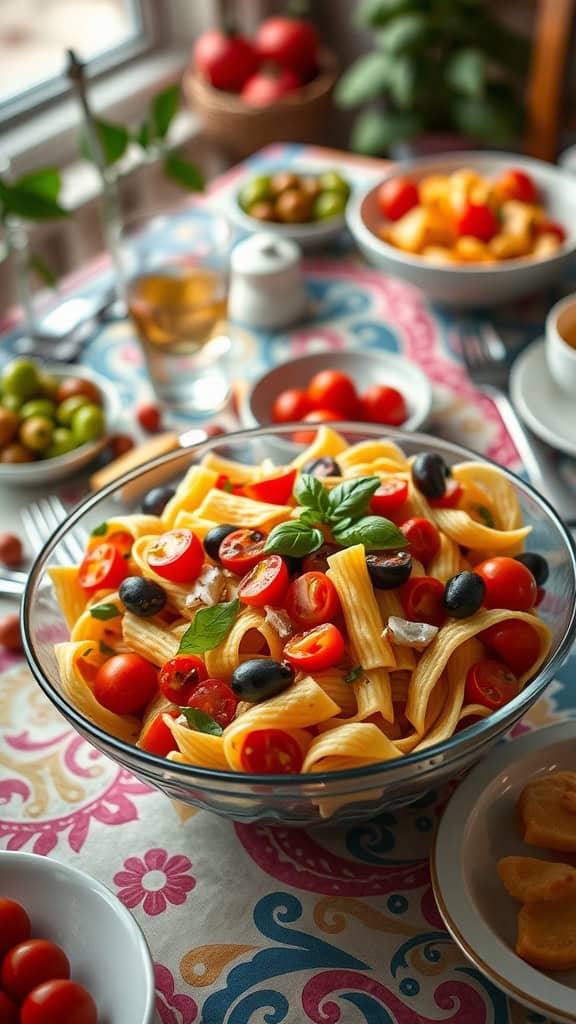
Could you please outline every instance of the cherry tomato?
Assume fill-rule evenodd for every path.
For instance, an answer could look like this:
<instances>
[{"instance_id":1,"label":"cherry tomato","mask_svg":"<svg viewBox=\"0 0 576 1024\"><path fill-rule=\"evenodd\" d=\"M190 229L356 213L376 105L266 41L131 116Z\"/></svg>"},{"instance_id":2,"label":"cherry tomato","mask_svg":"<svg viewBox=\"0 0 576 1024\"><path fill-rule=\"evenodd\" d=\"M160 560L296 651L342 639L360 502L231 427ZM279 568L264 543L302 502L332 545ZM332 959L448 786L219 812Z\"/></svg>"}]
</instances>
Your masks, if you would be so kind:
<instances>
[{"instance_id":1,"label":"cherry tomato","mask_svg":"<svg viewBox=\"0 0 576 1024\"><path fill-rule=\"evenodd\" d=\"M396 177L384 182L377 191L377 204L382 215L388 219L394 221L398 220L419 203L419 193L417 185L409 179L401 177Z\"/></svg>"},{"instance_id":2,"label":"cherry tomato","mask_svg":"<svg viewBox=\"0 0 576 1024\"><path fill-rule=\"evenodd\" d=\"M113 435L108 438L108 448L111 454L114 459L118 458L126 453L135 447L135 442L132 436L118 433Z\"/></svg>"},{"instance_id":3,"label":"cherry tomato","mask_svg":"<svg viewBox=\"0 0 576 1024\"><path fill-rule=\"evenodd\" d=\"M261 560L242 578L238 591L238 596L241 601L250 606L259 607L266 605L280 605L289 584L289 574L287 566L281 556L273 554Z\"/></svg>"},{"instance_id":4,"label":"cherry tomato","mask_svg":"<svg viewBox=\"0 0 576 1024\"><path fill-rule=\"evenodd\" d=\"M239 574L244 574L254 567L258 562L267 557L264 548L267 536L263 531L246 528L240 528L228 534L221 542L218 553L219 560L223 567Z\"/></svg>"},{"instance_id":5,"label":"cherry tomato","mask_svg":"<svg viewBox=\"0 0 576 1024\"><path fill-rule=\"evenodd\" d=\"M17 1004L10 999L6 994L0 991L0 1024L19 1024L20 1019L19 1014L19 1010Z\"/></svg>"},{"instance_id":6,"label":"cherry tomato","mask_svg":"<svg viewBox=\"0 0 576 1024\"><path fill-rule=\"evenodd\" d=\"M262 61L273 62L296 70L307 77L315 72L319 42L316 29L308 20L278 15L268 18L260 24L256 34L256 49Z\"/></svg>"},{"instance_id":7,"label":"cherry tomato","mask_svg":"<svg viewBox=\"0 0 576 1024\"><path fill-rule=\"evenodd\" d=\"M136 411L136 415L138 422L144 431L151 433L157 433L161 428L162 415L161 410L157 405L150 403L139 405Z\"/></svg>"},{"instance_id":8,"label":"cherry tomato","mask_svg":"<svg viewBox=\"0 0 576 1024\"><path fill-rule=\"evenodd\" d=\"M494 710L506 704L519 693L519 685L516 677L504 663L495 660L484 659L471 666L467 674L465 686L465 699L466 703L480 704Z\"/></svg>"},{"instance_id":9,"label":"cherry tomato","mask_svg":"<svg viewBox=\"0 0 576 1024\"><path fill-rule=\"evenodd\" d=\"M293 70L289 68L279 69L261 70L252 75L244 84L241 91L241 98L243 102L252 107L265 107L273 104L282 97L298 88L302 85L302 78Z\"/></svg>"},{"instance_id":10,"label":"cherry tomato","mask_svg":"<svg viewBox=\"0 0 576 1024\"><path fill-rule=\"evenodd\" d=\"M28 995L21 1009L20 1024L98 1024L98 1012L96 1004L90 993L82 986L74 981L64 980L53 980L41 984Z\"/></svg>"},{"instance_id":11,"label":"cherry tomato","mask_svg":"<svg viewBox=\"0 0 576 1024\"><path fill-rule=\"evenodd\" d=\"M14 653L22 651L23 647L22 638L20 628L20 618L18 613L10 613L0 618L0 647Z\"/></svg>"},{"instance_id":12,"label":"cherry tomato","mask_svg":"<svg viewBox=\"0 0 576 1024\"><path fill-rule=\"evenodd\" d=\"M201 34L197 40L193 52L194 67L217 89L229 92L239 92L248 78L258 69L258 57L252 43L240 34L226 32L219 29L212 29Z\"/></svg>"},{"instance_id":13,"label":"cherry tomato","mask_svg":"<svg viewBox=\"0 0 576 1024\"><path fill-rule=\"evenodd\" d=\"M313 409L329 409L340 413L343 419L354 419L358 410L358 397L354 383L348 375L342 372L334 370L323 370L313 376L308 386L307 392L310 405Z\"/></svg>"},{"instance_id":14,"label":"cherry tomato","mask_svg":"<svg viewBox=\"0 0 576 1024\"><path fill-rule=\"evenodd\" d=\"M561 243L565 241L566 237L566 232L563 226L559 222L547 219L545 219L536 226L536 235L550 234L555 235Z\"/></svg>"},{"instance_id":15,"label":"cherry tomato","mask_svg":"<svg viewBox=\"0 0 576 1024\"><path fill-rule=\"evenodd\" d=\"M408 495L408 483L404 480L391 477L381 482L380 486L373 496L370 502L370 509L373 514L387 517L401 508L407 499Z\"/></svg>"},{"instance_id":16,"label":"cherry tomato","mask_svg":"<svg viewBox=\"0 0 576 1024\"><path fill-rule=\"evenodd\" d=\"M321 624L332 621L341 609L339 598L336 590L331 580L322 572L305 572L290 583L285 600L285 607L290 617L296 625L304 629L308 629Z\"/></svg>"},{"instance_id":17,"label":"cherry tomato","mask_svg":"<svg viewBox=\"0 0 576 1024\"><path fill-rule=\"evenodd\" d=\"M158 713L145 728L138 741L138 747L146 752L166 757L169 752L177 749L177 744L170 730L163 720L163 716L167 714L173 718L178 717L180 713L178 709L167 709Z\"/></svg>"},{"instance_id":18,"label":"cherry tomato","mask_svg":"<svg viewBox=\"0 0 576 1024\"><path fill-rule=\"evenodd\" d=\"M0 562L6 566L12 568L18 567L22 563L23 557L23 549L21 540L17 535L6 532L0 534Z\"/></svg>"},{"instance_id":19,"label":"cherry tomato","mask_svg":"<svg viewBox=\"0 0 576 1024\"><path fill-rule=\"evenodd\" d=\"M404 423L408 416L408 412L405 401L401 393L395 388L383 385L376 384L365 390L360 399L360 411L362 420L392 426L398 426Z\"/></svg>"},{"instance_id":20,"label":"cherry tomato","mask_svg":"<svg viewBox=\"0 0 576 1024\"><path fill-rule=\"evenodd\" d=\"M440 549L440 536L438 530L431 521L420 517L415 517L407 520L399 526L408 543L408 549L412 557L425 564L431 560Z\"/></svg>"},{"instance_id":21,"label":"cherry tomato","mask_svg":"<svg viewBox=\"0 0 576 1024\"><path fill-rule=\"evenodd\" d=\"M511 619L494 625L479 634L479 639L510 669L517 675L522 675L534 664L540 652L540 641L536 630L524 621Z\"/></svg>"},{"instance_id":22,"label":"cherry tomato","mask_svg":"<svg viewBox=\"0 0 576 1024\"><path fill-rule=\"evenodd\" d=\"M0 898L0 959L12 947L25 941L30 937L31 927L28 915L23 907L17 902L7 898Z\"/></svg>"},{"instance_id":23,"label":"cherry tomato","mask_svg":"<svg viewBox=\"0 0 576 1024\"><path fill-rule=\"evenodd\" d=\"M293 667L302 669L306 671L318 671L329 668L336 664L343 657L345 646L344 637L338 628L330 623L324 623L311 630L298 634L288 640L284 648L284 657Z\"/></svg>"},{"instance_id":24,"label":"cherry tomato","mask_svg":"<svg viewBox=\"0 0 576 1024\"><path fill-rule=\"evenodd\" d=\"M74 377L67 377L59 385L55 397L55 401L56 405L60 405L68 398L79 395L85 396L90 402L98 405L102 405L102 396L98 387L90 380Z\"/></svg>"},{"instance_id":25,"label":"cherry tomato","mask_svg":"<svg viewBox=\"0 0 576 1024\"><path fill-rule=\"evenodd\" d=\"M78 581L81 587L90 592L94 592L100 589L116 589L128 574L128 568L126 562L118 548L113 544L106 541L98 545L87 553L79 567L78 574Z\"/></svg>"},{"instance_id":26,"label":"cherry tomato","mask_svg":"<svg viewBox=\"0 0 576 1024\"><path fill-rule=\"evenodd\" d=\"M446 479L445 492L440 498L429 498L427 499L430 506L436 508L453 508L457 507L464 491L462 484L451 476Z\"/></svg>"},{"instance_id":27,"label":"cherry tomato","mask_svg":"<svg viewBox=\"0 0 576 1024\"><path fill-rule=\"evenodd\" d=\"M234 483L227 474L220 474L217 479L214 485L216 488L235 495L244 495L245 493L243 484Z\"/></svg>"},{"instance_id":28,"label":"cherry tomato","mask_svg":"<svg viewBox=\"0 0 576 1024\"><path fill-rule=\"evenodd\" d=\"M435 577L422 576L410 578L400 589L400 594L405 614L410 621L423 622L439 627L445 622L446 612L443 605L444 589L443 583Z\"/></svg>"},{"instance_id":29,"label":"cherry tomato","mask_svg":"<svg viewBox=\"0 0 576 1024\"><path fill-rule=\"evenodd\" d=\"M533 576L527 567L513 558L505 556L498 556L482 562L475 566L474 571L482 577L485 583L486 589L483 605L488 609L499 608L522 611L527 611L534 607L537 599L537 585Z\"/></svg>"},{"instance_id":30,"label":"cherry tomato","mask_svg":"<svg viewBox=\"0 0 576 1024\"><path fill-rule=\"evenodd\" d=\"M272 418L275 423L293 422L297 422L302 419L310 410L310 405L306 391L301 389L286 389L280 393L274 401L272 408Z\"/></svg>"},{"instance_id":31,"label":"cherry tomato","mask_svg":"<svg viewBox=\"0 0 576 1024\"><path fill-rule=\"evenodd\" d=\"M191 530L182 528L168 531L154 539L148 547L147 558L148 564L159 576L172 582L193 582L197 577L201 569L204 557L202 544Z\"/></svg>"},{"instance_id":32,"label":"cherry tomato","mask_svg":"<svg viewBox=\"0 0 576 1024\"><path fill-rule=\"evenodd\" d=\"M101 705L118 714L130 714L142 709L157 693L158 681L156 668L148 661L139 655L131 652L112 656L99 667L95 680L93 690L95 698Z\"/></svg>"},{"instance_id":33,"label":"cherry tomato","mask_svg":"<svg viewBox=\"0 0 576 1024\"><path fill-rule=\"evenodd\" d=\"M89 539L87 547L88 551L92 551L102 543L111 544L118 549L124 559L129 557L134 541L134 537L128 531L114 531L106 536L105 541L100 540L98 536L93 536Z\"/></svg>"},{"instance_id":34,"label":"cherry tomato","mask_svg":"<svg viewBox=\"0 0 576 1024\"><path fill-rule=\"evenodd\" d=\"M185 705L192 694L197 684L205 680L208 674L204 661L195 655L178 655L164 664L159 674L158 683L160 690L167 699L173 703L180 706Z\"/></svg>"},{"instance_id":35,"label":"cherry tomato","mask_svg":"<svg viewBox=\"0 0 576 1024\"><path fill-rule=\"evenodd\" d=\"M250 732L246 735L241 754L241 764L244 771L256 774L296 774L300 772L303 764L303 757L301 749L294 737L280 729L263 729Z\"/></svg>"},{"instance_id":36,"label":"cherry tomato","mask_svg":"<svg viewBox=\"0 0 576 1024\"><path fill-rule=\"evenodd\" d=\"M208 678L196 686L192 694L186 702L188 707L196 708L206 713L224 728L230 724L234 718L239 701L229 686L221 679Z\"/></svg>"},{"instance_id":37,"label":"cherry tomato","mask_svg":"<svg viewBox=\"0 0 576 1024\"><path fill-rule=\"evenodd\" d=\"M244 485L244 495L255 500L276 504L284 505L291 497L295 480L297 475L297 470L295 469L282 473L264 480Z\"/></svg>"},{"instance_id":38,"label":"cherry tomato","mask_svg":"<svg viewBox=\"0 0 576 1024\"><path fill-rule=\"evenodd\" d=\"M70 978L70 964L64 951L56 944L44 939L29 939L15 946L6 954L2 963L1 977L3 990L12 998L19 1002L34 988L42 982L58 978Z\"/></svg>"},{"instance_id":39,"label":"cherry tomato","mask_svg":"<svg viewBox=\"0 0 576 1024\"><path fill-rule=\"evenodd\" d=\"M315 409L307 413L303 418L303 422L320 424L319 423L339 421L342 418L341 414L334 410L326 409ZM305 445L310 444L315 440L317 432L316 430L305 431L294 432L293 441L296 443Z\"/></svg>"},{"instance_id":40,"label":"cherry tomato","mask_svg":"<svg viewBox=\"0 0 576 1024\"><path fill-rule=\"evenodd\" d=\"M485 242L490 241L499 230L499 221L491 208L486 205L469 203L457 219L456 224L457 233L461 236L470 236Z\"/></svg>"},{"instance_id":41,"label":"cherry tomato","mask_svg":"<svg viewBox=\"0 0 576 1024\"><path fill-rule=\"evenodd\" d=\"M533 180L528 174L521 170L515 169L509 169L498 178L494 184L494 190L499 199L503 201L512 199L531 204L538 202L538 190Z\"/></svg>"}]
</instances>

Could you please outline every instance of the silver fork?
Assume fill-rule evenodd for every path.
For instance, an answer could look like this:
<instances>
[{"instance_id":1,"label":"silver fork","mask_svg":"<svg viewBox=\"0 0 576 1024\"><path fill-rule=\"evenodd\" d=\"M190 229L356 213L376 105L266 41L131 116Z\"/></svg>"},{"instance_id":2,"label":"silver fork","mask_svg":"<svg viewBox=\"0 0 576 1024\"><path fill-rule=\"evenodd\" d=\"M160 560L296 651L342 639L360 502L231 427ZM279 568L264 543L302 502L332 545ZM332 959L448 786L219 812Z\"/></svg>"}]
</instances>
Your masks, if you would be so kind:
<instances>
[{"instance_id":1,"label":"silver fork","mask_svg":"<svg viewBox=\"0 0 576 1024\"><path fill-rule=\"evenodd\" d=\"M32 551L36 555L57 528L67 517L68 511L60 499L54 495L32 503L21 511L21 517ZM54 553L55 560L62 565L77 563L84 557L85 547L77 535L64 536ZM4 570L0 578L0 593L6 596L22 596L28 574L23 571L12 571Z\"/></svg>"},{"instance_id":2,"label":"silver fork","mask_svg":"<svg viewBox=\"0 0 576 1024\"><path fill-rule=\"evenodd\" d=\"M492 326L487 323L482 325L477 333L461 332L460 336L462 355L472 382L494 402L514 443L530 481L543 495L567 524L576 524L576 497L564 483L556 469L546 447L523 426L508 396L510 369L507 359L506 347Z\"/></svg>"}]
</instances>

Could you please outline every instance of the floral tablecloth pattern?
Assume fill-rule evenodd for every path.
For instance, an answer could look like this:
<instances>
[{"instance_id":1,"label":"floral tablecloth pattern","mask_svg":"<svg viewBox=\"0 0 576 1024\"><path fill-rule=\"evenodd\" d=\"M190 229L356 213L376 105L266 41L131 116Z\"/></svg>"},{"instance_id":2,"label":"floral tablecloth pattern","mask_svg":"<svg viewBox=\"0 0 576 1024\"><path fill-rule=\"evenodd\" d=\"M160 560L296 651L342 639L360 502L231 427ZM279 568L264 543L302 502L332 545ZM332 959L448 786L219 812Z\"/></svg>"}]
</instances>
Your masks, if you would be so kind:
<instances>
[{"instance_id":1,"label":"floral tablecloth pattern","mask_svg":"<svg viewBox=\"0 0 576 1024\"><path fill-rule=\"evenodd\" d=\"M39 691L19 658L0 656L0 849L34 851L81 867L101 879L135 915L147 936L155 965L159 1020L164 1024L339 1024L536 1024L546 1019L511 1002L463 958L443 927L431 892L428 855L433 829L449 793L430 793L413 806L346 828L303 831L234 823L169 801L99 753L72 731ZM417 291L360 263L344 239L335 251L306 261L306 278L313 308L305 326L287 333L258 334L238 329L231 374L250 377L294 354L329 348L381 348L406 354L425 368L435 388L432 429L519 469L515 451L490 401L475 392L462 368L455 315L432 309ZM86 350L84 361L114 382L127 409L151 393L131 327L123 321L104 328ZM569 685L576 669L574 654L540 701L514 731L521 732L576 716L576 701ZM547 296L493 314L512 351L540 335ZM293 146L268 149L250 162L255 169L305 162L334 165L334 157ZM377 174L373 164L349 163L338 161L353 181L362 182ZM65 485L60 493L71 502L81 496L82 484ZM3 343L2 358L9 357L17 329ZM108 271L100 267L86 287L101 281ZM575 463L565 460L567 477L576 479ZM227 176L221 188L234 187L236 171ZM169 230L185 229L176 216ZM467 315L467 328L473 329L477 318Z\"/></svg>"}]
</instances>

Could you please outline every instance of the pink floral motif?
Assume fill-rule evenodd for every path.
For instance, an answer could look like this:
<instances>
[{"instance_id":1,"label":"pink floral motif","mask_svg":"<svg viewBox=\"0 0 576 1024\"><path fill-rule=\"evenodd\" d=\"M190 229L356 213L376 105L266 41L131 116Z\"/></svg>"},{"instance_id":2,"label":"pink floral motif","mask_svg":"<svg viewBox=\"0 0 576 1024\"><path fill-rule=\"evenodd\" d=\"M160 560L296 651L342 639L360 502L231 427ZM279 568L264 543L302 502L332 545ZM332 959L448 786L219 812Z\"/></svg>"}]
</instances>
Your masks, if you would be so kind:
<instances>
[{"instance_id":1,"label":"pink floral motif","mask_svg":"<svg viewBox=\"0 0 576 1024\"><path fill-rule=\"evenodd\" d=\"M170 857L165 849L154 848L147 851L142 859L132 856L124 860L124 870L117 872L112 880L119 888L118 897L130 910L143 902L143 911L152 917L165 912L168 903L179 905L184 903L188 894L196 885L195 879L186 873L192 868L190 860L185 856L176 854Z\"/></svg>"},{"instance_id":2,"label":"pink floral motif","mask_svg":"<svg viewBox=\"0 0 576 1024\"><path fill-rule=\"evenodd\" d=\"M197 1017L198 1009L194 1000L189 996L175 993L173 976L168 968L156 962L154 969L157 997L156 1003L158 1015L163 1024L193 1024Z\"/></svg>"}]
</instances>

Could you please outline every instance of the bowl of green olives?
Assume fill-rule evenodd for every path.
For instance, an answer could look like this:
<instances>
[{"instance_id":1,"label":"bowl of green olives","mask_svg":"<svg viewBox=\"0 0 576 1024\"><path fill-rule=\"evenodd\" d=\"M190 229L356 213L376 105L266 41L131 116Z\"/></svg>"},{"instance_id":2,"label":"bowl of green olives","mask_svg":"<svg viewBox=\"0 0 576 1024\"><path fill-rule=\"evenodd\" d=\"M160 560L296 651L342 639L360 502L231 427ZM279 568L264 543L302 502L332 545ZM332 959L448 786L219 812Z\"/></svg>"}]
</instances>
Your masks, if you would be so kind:
<instances>
[{"instance_id":1,"label":"bowl of green olives","mask_svg":"<svg viewBox=\"0 0 576 1024\"><path fill-rule=\"evenodd\" d=\"M0 371L0 482L24 485L37 485L47 481L54 482L78 471L90 462L104 447L112 424L118 417L119 403L114 391L105 380L85 367L45 365L28 358L16 358L6 362Z\"/></svg>"}]
</instances>

